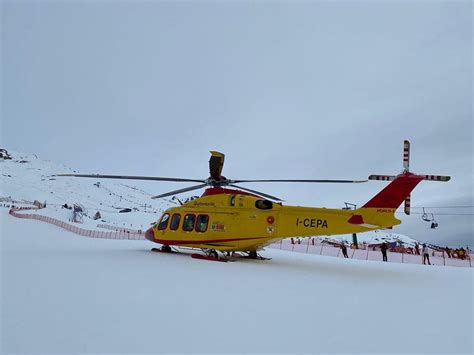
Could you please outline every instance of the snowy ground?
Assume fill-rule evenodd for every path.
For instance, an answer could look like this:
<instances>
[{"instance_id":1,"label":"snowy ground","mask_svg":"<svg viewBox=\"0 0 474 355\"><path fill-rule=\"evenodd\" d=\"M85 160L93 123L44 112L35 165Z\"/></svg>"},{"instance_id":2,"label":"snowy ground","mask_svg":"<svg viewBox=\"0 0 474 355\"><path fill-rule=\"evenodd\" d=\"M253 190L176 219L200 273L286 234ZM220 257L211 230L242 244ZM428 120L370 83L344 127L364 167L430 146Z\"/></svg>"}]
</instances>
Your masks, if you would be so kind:
<instances>
[{"instance_id":1,"label":"snowy ground","mask_svg":"<svg viewBox=\"0 0 474 355\"><path fill-rule=\"evenodd\" d=\"M152 244L146 241L122 241L87 239L37 221L14 219L1 210L2 265L2 352L81 353L200 352L204 353L245 352L323 352L472 353L473 270L465 268L435 267L359 261L293 253L269 249L263 254L274 258L269 261L242 261L230 263L219 263L192 259L186 256L150 253Z\"/></svg>"}]
</instances>

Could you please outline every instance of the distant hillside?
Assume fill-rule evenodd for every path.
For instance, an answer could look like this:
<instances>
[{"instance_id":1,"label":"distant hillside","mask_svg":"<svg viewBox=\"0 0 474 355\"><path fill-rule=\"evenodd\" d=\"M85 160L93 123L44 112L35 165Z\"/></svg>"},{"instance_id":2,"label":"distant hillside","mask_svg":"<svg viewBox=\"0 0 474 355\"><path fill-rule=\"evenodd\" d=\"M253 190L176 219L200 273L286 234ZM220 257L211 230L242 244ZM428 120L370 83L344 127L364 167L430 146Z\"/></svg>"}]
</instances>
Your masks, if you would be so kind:
<instances>
[{"instance_id":1,"label":"distant hillside","mask_svg":"<svg viewBox=\"0 0 474 355\"><path fill-rule=\"evenodd\" d=\"M0 159L0 197L4 202L11 201L22 202L30 204L36 200L42 203L46 203L46 208L41 210L41 214L67 220L72 217L72 211L63 207L65 204L69 207L75 204L81 206L84 211L84 223L94 226L98 223L91 218L99 211L102 222L139 228L156 220L163 211L175 203L170 199L151 200L151 194L130 184L111 180L101 180L60 177L54 177L53 175L64 173L77 173L77 171L64 165L39 159L36 155L3 150ZM130 213L119 213L125 209L131 209ZM6 155L9 159L3 159Z\"/></svg>"}]
</instances>

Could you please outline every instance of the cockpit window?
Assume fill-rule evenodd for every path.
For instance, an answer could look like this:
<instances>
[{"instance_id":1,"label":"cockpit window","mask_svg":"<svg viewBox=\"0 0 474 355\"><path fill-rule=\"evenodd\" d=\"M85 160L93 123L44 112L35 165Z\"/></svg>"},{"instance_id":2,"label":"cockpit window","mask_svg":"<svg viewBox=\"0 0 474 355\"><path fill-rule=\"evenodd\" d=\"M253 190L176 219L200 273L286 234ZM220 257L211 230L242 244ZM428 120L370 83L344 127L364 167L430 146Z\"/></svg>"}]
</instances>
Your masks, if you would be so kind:
<instances>
[{"instance_id":1,"label":"cockpit window","mask_svg":"<svg viewBox=\"0 0 474 355\"><path fill-rule=\"evenodd\" d=\"M235 195L231 195L229 203L230 203L230 206L235 206Z\"/></svg>"},{"instance_id":2,"label":"cockpit window","mask_svg":"<svg viewBox=\"0 0 474 355\"><path fill-rule=\"evenodd\" d=\"M268 210L273 208L273 203L271 201L267 200L257 200L255 203L256 208L261 209Z\"/></svg>"},{"instance_id":3,"label":"cockpit window","mask_svg":"<svg viewBox=\"0 0 474 355\"><path fill-rule=\"evenodd\" d=\"M194 214L188 214L184 216L183 230L186 231L192 231L194 228L195 221L196 217Z\"/></svg>"},{"instance_id":4,"label":"cockpit window","mask_svg":"<svg viewBox=\"0 0 474 355\"><path fill-rule=\"evenodd\" d=\"M160 230L163 230L167 227L169 219L169 214L167 213L165 214L164 214L158 226L159 231Z\"/></svg>"},{"instance_id":5,"label":"cockpit window","mask_svg":"<svg viewBox=\"0 0 474 355\"><path fill-rule=\"evenodd\" d=\"M171 219L170 229L173 230L177 230L179 226L180 220L180 214L173 214L172 218Z\"/></svg>"},{"instance_id":6,"label":"cockpit window","mask_svg":"<svg viewBox=\"0 0 474 355\"><path fill-rule=\"evenodd\" d=\"M206 231L208 226L209 216L207 215L198 215L195 229L196 229L197 232L204 232Z\"/></svg>"}]
</instances>

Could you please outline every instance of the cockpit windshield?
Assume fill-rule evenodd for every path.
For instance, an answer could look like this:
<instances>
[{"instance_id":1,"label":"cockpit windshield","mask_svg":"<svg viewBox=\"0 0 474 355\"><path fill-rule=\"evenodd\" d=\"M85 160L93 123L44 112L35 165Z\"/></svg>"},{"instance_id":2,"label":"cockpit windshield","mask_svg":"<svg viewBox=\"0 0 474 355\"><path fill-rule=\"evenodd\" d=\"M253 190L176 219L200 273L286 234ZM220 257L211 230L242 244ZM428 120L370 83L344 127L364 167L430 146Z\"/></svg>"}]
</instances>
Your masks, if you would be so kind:
<instances>
[{"instance_id":1,"label":"cockpit windshield","mask_svg":"<svg viewBox=\"0 0 474 355\"><path fill-rule=\"evenodd\" d=\"M158 224L158 228L159 230L163 230L167 227L169 219L169 215L170 214L166 213L162 216L160 223Z\"/></svg>"}]
</instances>

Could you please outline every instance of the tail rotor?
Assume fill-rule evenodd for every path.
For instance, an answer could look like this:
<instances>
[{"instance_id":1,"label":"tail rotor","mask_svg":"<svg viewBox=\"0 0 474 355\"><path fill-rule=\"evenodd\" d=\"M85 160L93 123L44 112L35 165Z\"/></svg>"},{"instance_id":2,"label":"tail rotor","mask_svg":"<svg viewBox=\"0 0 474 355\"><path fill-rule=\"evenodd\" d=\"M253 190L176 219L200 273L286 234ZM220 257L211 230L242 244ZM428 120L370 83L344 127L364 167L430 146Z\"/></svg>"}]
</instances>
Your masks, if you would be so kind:
<instances>
[{"instance_id":1,"label":"tail rotor","mask_svg":"<svg viewBox=\"0 0 474 355\"><path fill-rule=\"evenodd\" d=\"M433 181L437 181L446 182L450 180L451 176L431 175L422 175L414 174L409 171L410 153L410 142L407 140L405 140L403 146L403 169L402 173L396 176L390 175L371 175L367 178L370 180L393 181L399 176L407 175L413 175L424 180ZM410 215L410 210L411 196L409 195L405 198L404 209L405 214Z\"/></svg>"},{"instance_id":2,"label":"tail rotor","mask_svg":"<svg viewBox=\"0 0 474 355\"><path fill-rule=\"evenodd\" d=\"M403 165L404 171L409 171L409 167L410 149L410 142L407 140L404 141L403 156Z\"/></svg>"},{"instance_id":3,"label":"tail rotor","mask_svg":"<svg viewBox=\"0 0 474 355\"><path fill-rule=\"evenodd\" d=\"M407 196L405 200L404 206L404 210L405 214L410 215L410 208L411 198L411 194Z\"/></svg>"}]
</instances>

